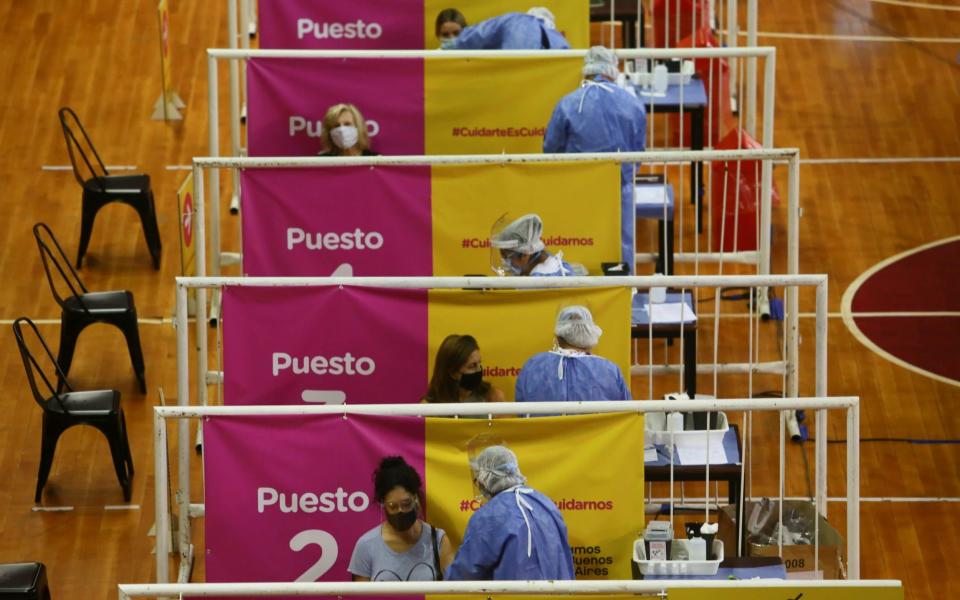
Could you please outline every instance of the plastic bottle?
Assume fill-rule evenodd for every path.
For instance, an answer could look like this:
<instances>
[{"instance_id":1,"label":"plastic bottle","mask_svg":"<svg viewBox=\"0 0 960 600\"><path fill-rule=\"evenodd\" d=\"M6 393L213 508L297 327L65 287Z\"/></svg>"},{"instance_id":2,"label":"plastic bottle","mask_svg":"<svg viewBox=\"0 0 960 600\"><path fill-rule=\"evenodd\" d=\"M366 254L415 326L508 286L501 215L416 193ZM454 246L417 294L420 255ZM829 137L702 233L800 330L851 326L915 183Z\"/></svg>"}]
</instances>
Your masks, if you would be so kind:
<instances>
[{"instance_id":1,"label":"plastic bottle","mask_svg":"<svg viewBox=\"0 0 960 600\"><path fill-rule=\"evenodd\" d=\"M668 70L666 65L662 64L657 64L653 71L653 92L656 94L665 94L668 87Z\"/></svg>"},{"instance_id":2,"label":"plastic bottle","mask_svg":"<svg viewBox=\"0 0 960 600\"><path fill-rule=\"evenodd\" d=\"M693 537L687 541L687 545L689 560L694 561L703 561L707 560L706 555L706 542L703 537Z\"/></svg>"}]
</instances>

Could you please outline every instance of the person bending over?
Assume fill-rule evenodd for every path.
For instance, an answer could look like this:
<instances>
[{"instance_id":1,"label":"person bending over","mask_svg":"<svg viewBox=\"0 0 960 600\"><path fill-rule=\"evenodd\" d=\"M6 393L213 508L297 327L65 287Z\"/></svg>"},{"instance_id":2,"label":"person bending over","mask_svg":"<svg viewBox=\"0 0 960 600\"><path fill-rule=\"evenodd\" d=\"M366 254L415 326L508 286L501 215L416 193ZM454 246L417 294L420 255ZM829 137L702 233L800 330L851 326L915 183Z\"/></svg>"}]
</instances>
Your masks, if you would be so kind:
<instances>
[{"instance_id":1,"label":"person bending over","mask_svg":"<svg viewBox=\"0 0 960 600\"><path fill-rule=\"evenodd\" d=\"M465 50L554 49L570 49L569 44L561 33L556 30L555 20L551 11L543 7L534 7L523 13L511 12L488 19L462 30L452 43L447 43L444 48Z\"/></svg>"},{"instance_id":2,"label":"person bending over","mask_svg":"<svg viewBox=\"0 0 960 600\"><path fill-rule=\"evenodd\" d=\"M492 267L500 276L509 273L519 276L574 276L573 266L563 260L562 251L554 255L547 251L541 237L543 229L543 222L537 214L528 214L517 219L491 235L491 248L500 255L492 257Z\"/></svg>"}]
</instances>

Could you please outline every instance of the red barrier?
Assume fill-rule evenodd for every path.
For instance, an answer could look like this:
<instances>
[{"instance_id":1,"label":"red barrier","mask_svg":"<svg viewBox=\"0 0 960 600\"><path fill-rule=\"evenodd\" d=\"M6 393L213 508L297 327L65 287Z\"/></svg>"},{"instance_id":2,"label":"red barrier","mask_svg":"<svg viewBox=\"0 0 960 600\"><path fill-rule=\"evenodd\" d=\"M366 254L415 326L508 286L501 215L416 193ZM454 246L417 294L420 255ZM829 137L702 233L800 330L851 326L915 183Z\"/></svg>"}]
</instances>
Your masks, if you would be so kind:
<instances>
[{"instance_id":1,"label":"red barrier","mask_svg":"<svg viewBox=\"0 0 960 600\"><path fill-rule=\"evenodd\" d=\"M712 161L712 185L711 212L713 224L713 251L721 251L721 235L723 239L722 252L750 251L758 249L758 209L761 187L761 160L742 160L738 161ZM759 149L763 146L744 131L734 128L713 148L719 150ZM774 186L772 193L772 206L779 205L779 194Z\"/></svg>"},{"instance_id":2,"label":"red barrier","mask_svg":"<svg viewBox=\"0 0 960 600\"><path fill-rule=\"evenodd\" d=\"M696 30L710 27L709 14L709 0L655 0L652 7L652 16L655 39L654 43L655 47L666 47L665 41L672 47L678 47L678 41L688 37Z\"/></svg>"}]
</instances>

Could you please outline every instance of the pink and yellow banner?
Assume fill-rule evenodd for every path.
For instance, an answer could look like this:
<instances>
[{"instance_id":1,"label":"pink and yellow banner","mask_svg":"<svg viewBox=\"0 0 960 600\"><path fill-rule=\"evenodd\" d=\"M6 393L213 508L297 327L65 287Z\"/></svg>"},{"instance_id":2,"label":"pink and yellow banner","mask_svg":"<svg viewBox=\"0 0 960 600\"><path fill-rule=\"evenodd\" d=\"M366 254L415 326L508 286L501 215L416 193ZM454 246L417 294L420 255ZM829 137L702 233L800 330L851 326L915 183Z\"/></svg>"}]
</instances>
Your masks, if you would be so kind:
<instances>
[{"instance_id":1,"label":"pink and yellow banner","mask_svg":"<svg viewBox=\"0 0 960 600\"><path fill-rule=\"evenodd\" d=\"M252 169L241 172L243 216L243 272L251 276L328 276L332 274L366 276L461 276L467 274L492 274L489 238L493 224L502 217L509 219L537 212L545 222L544 243L552 253L562 252L565 260L582 265L592 274L601 275L601 263L619 261L620 207L619 168L613 163L529 163L505 165L338 167L315 169ZM585 199L590 203L590 219L582 218Z\"/></svg>"},{"instance_id":2,"label":"pink and yellow banner","mask_svg":"<svg viewBox=\"0 0 960 600\"><path fill-rule=\"evenodd\" d=\"M432 232L430 168L424 166L341 167L320 169L259 169L243 171L241 175L243 216L243 272L250 276L328 276L334 274L346 276L429 276L433 274L430 240Z\"/></svg>"},{"instance_id":3,"label":"pink and yellow banner","mask_svg":"<svg viewBox=\"0 0 960 600\"><path fill-rule=\"evenodd\" d=\"M367 131L373 148L381 153L398 155L423 154L423 59L327 59L253 58L248 63L247 75L248 87L248 143L250 156L313 156L323 150L322 123L326 110L337 103L350 103L358 106L366 121Z\"/></svg>"},{"instance_id":4,"label":"pink and yellow banner","mask_svg":"<svg viewBox=\"0 0 960 600\"><path fill-rule=\"evenodd\" d=\"M458 154L541 153L544 132L556 103L580 83L582 61L581 57L472 59L445 58L441 55L424 60L399 58L304 59L254 58L248 62L248 143L250 156L304 156L318 153L322 147L322 120L327 108L342 101L356 105L366 120L371 149L381 154Z\"/></svg>"},{"instance_id":5,"label":"pink and yellow banner","mask_svg":"<svg viewBox=\"0 0 960 600\"><path fill-rule=\"evenodd\" d=\"M258 10L261 48L296 49L386 49L409 50L438 48L439 42L435 34L436 17L440 11L450 7L450 0L354 0L347 2L340 0L260 0ZM589 44L589 9L586 3L566 0L537 0L536 4L550 9L554 15L557 27L573 48L586 48ZM469 24L475 24L483 20L509 12L526 12L531 6L530 0L472 0L459 7Z\"/></svg>"},{"instance_id":6,"label":"pink and yellow banner","mask_svg":"<svg viewBox=\"0 0 960 600\"><path fill-rule=\"evenodd\" d=\"M515 291L409 290L345 287L256 287L234 286L223 289L224 403L229 405L401 403L416 403L426 392L435 355L443 338L452 333L476 336L485 366L484 378L512 401L516 378L527 358L552 348L554 319L561 308L575 304L588 306L604 333L596 352L619 365L625 375L630 368L630 289L622 288L559 289Z\"/></svg>"},{"instance_id":7,"label":"pink and yellow banner","mask_svg":"<svg viewBox=\"0 0 960 600\"><path fill-rule=\"evenodd\" d=\"M445 530L456 546L460 543L470 515L479 508L468 461L488 445L503 444L515 451L528 485L549 496L558 506L567 524L577 579L629 579L632 542L643 528L643 417L634 413L580 416L486 420L349 415L210 417L204 423L204 444L206 575L208 582L282 581L349 581L347 566L357 538L383 522L382 510L373 499L372 474L382 456L401 455L424 477L426 520Z\"/></svg>"}]
</instances>

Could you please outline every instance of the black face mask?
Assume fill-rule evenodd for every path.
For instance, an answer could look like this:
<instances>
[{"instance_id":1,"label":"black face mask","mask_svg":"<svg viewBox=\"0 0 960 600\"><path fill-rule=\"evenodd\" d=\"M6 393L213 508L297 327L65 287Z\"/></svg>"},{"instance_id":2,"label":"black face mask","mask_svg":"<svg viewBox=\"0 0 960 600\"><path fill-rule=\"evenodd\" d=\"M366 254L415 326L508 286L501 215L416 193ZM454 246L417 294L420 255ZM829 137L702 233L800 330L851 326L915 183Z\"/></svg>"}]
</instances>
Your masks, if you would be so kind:
<instances>
[{"instance_id":1,"label":"black face mask","mask_svg":"<svg viewBox=\"0 0 960 600\"><path fill-rule=\"evenodd\" d=\"M414 509L409 511L392 514L387 514L386 518L390 525L396 530L402 532L406 531L413 526L417 519L416 509Z\"/></svg>"},{"instance_id":2,"label":"black face mask","mask_svg":"<svg viewBox=\"0 0 960 600\"><path fill-rule=\"evenodd\" d=\"M474 373L462 374L459 380L459 387L460 387L468 391L474 391L483 383L483 374L482 369Z\"/></svg>"}]
</instances>

